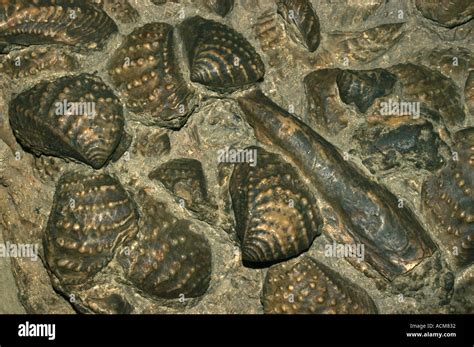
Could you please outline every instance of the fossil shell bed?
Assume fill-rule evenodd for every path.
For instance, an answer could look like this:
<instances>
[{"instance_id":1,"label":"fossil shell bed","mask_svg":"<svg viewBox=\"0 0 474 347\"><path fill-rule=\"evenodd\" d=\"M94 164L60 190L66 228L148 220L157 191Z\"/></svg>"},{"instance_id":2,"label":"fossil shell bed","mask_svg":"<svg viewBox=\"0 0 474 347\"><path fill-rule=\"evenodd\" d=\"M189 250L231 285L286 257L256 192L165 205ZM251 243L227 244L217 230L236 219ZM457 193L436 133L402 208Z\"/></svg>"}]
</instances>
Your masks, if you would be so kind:
<instances>
[{"instance_id":1,"label":"fossil shell bed","mask_svg":"<svg viewBox=\"0 0 474 347\"><path fill-rule=\"evenodd\" d=\"M87 312L101 312L94 300L118 292L133 296L132 313L264 313L262 294L269 266L249 266L243 261L229 189L232 168L218 163L218 152L229 147L240 149L256 145L290 163L299 176L297 191L314 194L327 227L294 259L277 259L290 264L309 256L324 264L330 270L362 288L376 305L379 313L474 313L474 265L465 260L460 266L450 252L450 237L442 234L422 201L423 184L448 163L457 144L473 138L453 135L462 129L474 127L472 76L474 69L474 19L462 21L466 14L452 15L453 20L437 19L434 8L420 10L422 1L349 0L345 1L316 0L310 1L319 19L320 41L316 50L309 52L301 38L278 12L278 6L271 0L235 0L232 10L223 17L211 10L205 1L177 0L164 1L128 0L137 13L127 17L126 7L108 5L118 2L105 1L104 9L117 24L119 32L96 49L49 45L57 49L60 63L50 64L48 53L37 53L37 59L44 59L38 72L26 71L22 76L5 67L17 51L0 54L0 243L39 244L41 260L35 262L22 258L0 258L0 313L74 313L79 310L66 293L75 293ZM140 122L140 113L129 109L123 96L125 129L132 141L125 155L113 159L101 170L116 177L133 197L144 191L164 205L175 218L192 222L191 229L205 236L212 253L211 281L204 294L183 304L176 300L155 300L138 292L128 292L122 272L102 272L85 290L73 292L53 280L45 265L43 241L59 177L66 171L92 170L85 164L46 156L37 157L20 145L13 134L9 120L9 106L13 98L43 81L73 74L96 73L117 95L121 95L108 71L110 60L122 46L126 36L148 23L165 22L174 26L174 70L183 75L174 79L175 84L188 83L194 94L186 94L193 106L180 121L181 129L164 128L151 114L158 106L144 110L145 122ZM338 227L337 213L284 151L257 138L237 100L246 96L248 89L211 90L202 83L191 82L184 39L179 37L178 24L196 15L228 25L244 37L264 62L265 74L261 81L245 87L258 88L269 98L316 131L339 150L366 177L389 190L411 210L436 245L436 251L406 273L388 281L377 273L343 258L326 256L325 248L334 242L328 235ZM411 93L427 107L421 109L422 121L414 123L401 117L384 120L376 100L391 95L385 90L373 97L362 88L371 88L370 80L351 96L340 91L344 83L356 83L356 73L343 80L340 70L360 70L383 69L404 83L389 86L401 100ZM203 205L184 207L172 185L160 184L154 177L168 177L164 174L149 175L181 157L200 161L206 182ZM425 145L413 144L410 151L394 150L395 157L387 160L383 136L399 123L416 130L402 132L400 149L411 133L419 130ZM317 88L323 89L323 104L316 107L310 101ZM440 93L422 79L425 72L444 88ZM311 72L332 69L322 80L305 79ZM467 185L474 185L473 170L464 169ZM472 212L473 192L468 202L457 206ZM382 155L370 148L374 142L381 146ZM357 108L359 99L368 103L369 107ZM411 65L397 65L412 63L419 73L410 73ZM466 233L473 237L471 220ZM201 177L197 174L195 184L199 186ZM446 212L445 223L451 220Z\"/></svg>"}]
</instances>

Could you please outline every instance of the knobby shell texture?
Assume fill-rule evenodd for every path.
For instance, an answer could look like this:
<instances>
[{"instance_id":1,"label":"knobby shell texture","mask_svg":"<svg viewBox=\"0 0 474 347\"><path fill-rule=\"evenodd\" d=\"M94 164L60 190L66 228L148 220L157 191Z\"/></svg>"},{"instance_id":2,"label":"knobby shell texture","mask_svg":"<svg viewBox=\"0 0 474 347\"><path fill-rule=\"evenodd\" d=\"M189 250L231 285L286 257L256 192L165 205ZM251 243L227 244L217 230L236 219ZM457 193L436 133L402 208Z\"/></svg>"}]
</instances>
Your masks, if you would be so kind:
<instances>
[{"instance_id":1,"label":"knobby shell texture","mask_svg":"<svg viewBox=\"0 0 474 347\"><path fill-rule=\"evenodd\" d=\"M357 314L376 313L474 313L472 221L473 82L472 0L433 1L227 0L90 0L0 1L0 239L11 244L38 246L38 262L32 257L0 257L0 269L11 269L16 283L2 283L1 306L9 307L10 298L18 298L28 313L173 314L214 313L234 314L289 313Z\"/></svg>"}]
</instances>

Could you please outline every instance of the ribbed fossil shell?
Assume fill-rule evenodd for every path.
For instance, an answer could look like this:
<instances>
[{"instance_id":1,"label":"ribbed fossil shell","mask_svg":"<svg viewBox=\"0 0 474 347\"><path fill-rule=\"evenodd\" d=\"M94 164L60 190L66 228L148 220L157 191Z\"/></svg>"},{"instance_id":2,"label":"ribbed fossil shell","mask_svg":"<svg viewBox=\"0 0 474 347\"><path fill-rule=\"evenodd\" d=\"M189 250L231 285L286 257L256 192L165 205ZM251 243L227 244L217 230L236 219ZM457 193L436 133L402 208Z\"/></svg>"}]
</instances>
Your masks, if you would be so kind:
<instances>
[{"instance_id":1,"label":"ribbed fossil shell","mask_svg":"<svg viewBox=\"0 0 474 347\"><path fill-rule=\"evenodd\" d=\"M439 238L450 254L454 255L456 265L463 269L474 262L474 128L468 128L457 133L455 137L456 143L451 160L446 167L436 173L424 183L422 191L422 207L435 232L438 231Z\"/></svg>"},{"instance_id":2,"label":"ribbed fossil shell","mask_svg":"<svg viewBox=\"0 0 474 347\"><path fill-rule=\"evenodd\" d=\"M278 106L261 92L257 90L237 99L247 120L254 129L256 138L269 146L275 146L289 156L302 172L314 185L339 214L347 228L334 228L329 236L339 242L355 244L361 243L365 245L365 259L374 269L390 280L412 269L425 258L433 253L436 247L415 216L408 207L398 208L398 198L389 191L368 178L350 162L346 161L335 147L301 121Z\"/></svg>"},{"instance_id":3,"label":"ribbed fossil shell","mask_svg":"<svg viewBox=\"0 0 474 347\"><path fill-rule=\"evenodd\" d=\"M124 41L112 57L108 65L108 72L115 86L119 88L121 94L127 101L127 106L133 111L141 113L135 119L147 125L157 125L176 129L184 125L195 106L194 92L187 86L180 73L174 54L173 27L165 23L151 23L137 29L126 37Z\"/></svg>"},{"instance_id":4,"label":"ribbed fossil shell","mask_svg":"<svg viewBox=\"0 0 474 347\"><path fill-rule=\"evenodd\" d=\"M112 259L115 250L119 244L135 234L138 230L138 215L135 204L117 179L109 175L100 173L73 173L65 173L60 179L57 185L53 203L44 238L44 245L46 260L50 269L58 278L62 284L82 284L102 269Z\"/></svg>"},{"instance_id":5,"label":"ribbed fossil shell","mask_svg":"<svg viewBox=\"0 0 474 347\"><path fill-rule=\"evenodd\" d=\"M447 27L453 27L464 23L470 20L474 17L474 3L470 0L451 0L447 1L425 0L416 0L416 6L423 16Z\"/></svg>"},{"instance_id":6,"label":"ribbed fossil shell","mask_svg":"<svg viewBox=\"0 0 474 347\"><path fill-rule=\"evenodd\" d=\"M394 23L392 24L385 24L359 32L333 32L328 34L328 39L329 49L335 57L337 61L344 63L346 58L349 65L353 62L371 62L385 53L400 41L404 34L403 23Z\"/></svg>"},{"instance_id":7,"label":"ribbed fossil shell","mask_svg":"<svg viewBox=\"0 0 474 347\"><path fill-rule=\"evenodd\" d=\"M230 12L231 12L234 6L234 0L204 0L206 6L222 17L224 17Z\"/></svg>"},{"instance_id":8,"label":"ribbed fossil shell","mask_svg":"<svg viewBox=\"0 0 474 347\"><path fill-rule=\"evenodd\" d=\"M199 205L208 204L209 200L206 181L201 163L198 160L185 158L179 158L168 161L152 171L149 175L149 178L159 180L166 188L177 196L185 201L185 206L192 210L199 210Z\"/></svg>"},{"instance_id":9,"label":"ribbed fossil shell","mask_svg":"<svg viewBox=\"0 0 474 347\"><path fill-rule=\"evenodd\" d=\"M86 74L64 77L51 81L42 82L15 97L10 104L9 114L11 126L16 137L21 144L37 155L45 154L77 160L88 164L95 168L100 168L105 164L118 145L123 135L124 119L122 105L111 89L98 77ZM74 110L68 106L60 108L66 102L78 107ZM76 104L80 102L85 104Z\"/></svg>"},{"instance_id":10,"label":"ribbed fossil shell","mask_svg":"<svg viewBox=\"0 0 474 347\"><path fill-rule=\"evenodd\" d=\"M312 258L306 256L300 259L275 265L269 269L263 287L262 300L265 313L308 314L371 314L378 313L377 307L366 291L321 263Z\"/></svg>"},{"instance_id":11,"label":"ribbed fossil shell","mask_svg":"<svg viewBox=\"0 0 474 347\"><path fill-rule=\"evenodd\" d=\"M165 210L165 206L149 197L141 195L142 221L137 239L125 244L119 253L118 260L125 270L127 278L138 288L147 294L158 298L177 299L183 294L185 298L202 296L207 290L210 282L212 266L212 255L210 247L206 238L190 229L190 222L185 220L178 220Z\"/></svg>"},{"instance_id":12,"label":"ribbed fossil shell","mask_svg":"<svg viewBox=\"0 0 474 347\"><path fill-rule=\"evenodd\" d=\"M242 260L252 262L271 262L284 260L295 256L308 249L316 236L320 234L320 229L322 223L316 201L300 179L294 167L282 161L281 157L258 147L248 147L245 151L256 151L257 161L253 167L251 163L240 163L236 165L230 181L229 188L237 224L236 228L238 236L241 242Z\"/></svg>"},{"instance_id":13,"label":"ribbed fossil shell","mask_svg":"<svg viewBox=\"0 0 474 347\"><path fill-rule=\"evenodd\" d=\"M374 69L372 70L343 70L339 75L337 79L337 83L341 100L345 103L348 104L354 103L360 111L365 113L377 98L385 96L391 93L397 78L394 75L383 69Z\"/></svg>"},{"instance_id":14,"label":"ribbed fossil shell","mask_svg":"<svg viewBox=\"0 0 474 347\"><path fill-rule=\"evenodd\" d=\"M13 0L0 4L0 42L24 45L53 44L63 44L92 49L101 48L109 37L118 30L114 22L100 7L90 2L78 0L37 0L33 1Z\"/></svg>"},{"instance_id":15,"label":"ribbed fossil shell","mask_svg":"<svg viewBox=\"0 0 474 347\"><path fill-rule=\"evenodd\" d=\"M422 106L427 108L441 117L449 127L463 122L465 118L465 114L462 106L460 93L454 81L439 72L420 65L408 63L406 64L400 64L393 66L388 70L395 75L401 83L403 101L421 102Z\"/></svg>"},{"instance_id":16,"label":"ribbed fossil shell","mask_svg":"<svg viewBox=\"0 0 474 347\"><path fill-rule=\"evenodd\" d=\"M197 16L185 20L180 24L179 29L187 53L191 74L191 80L204 85L210 89L222 92L231 92L254 84L263 79L265 70L262 60L248 41L240 34L231 28L223 24Z\"/></svg>"},{"instance_id":17,"label":"ribbed fossil shell","mask_svg":"<svg viewBox=\"0 0 474 347\"><path fill-rule=\"evenodd\" d=\"M51 47L43 47L33 46L17 51L19 50L12 51L8 54L2 57L0 61L0 73L5 73L11 77L17 79L21 78L32 77L42 72L54 73L57 72L72 72L78 68L78 64L75 58L64 50L59 48Z\"/></svg>"},{"instance_id":18,"label":"ribbed fossil shell","mask_svg":"<svg viewBox=\"0 0 474 347\"><path fill-rule=\"evenodd\" d=\"M284 19L290 34L294 40L300 43L307 48L310 52L314 52L318 48L320 41L320 28L319 19L312 6L310 0L278 0L277 2L278 12Z\"/></svg>"}]
</instances>

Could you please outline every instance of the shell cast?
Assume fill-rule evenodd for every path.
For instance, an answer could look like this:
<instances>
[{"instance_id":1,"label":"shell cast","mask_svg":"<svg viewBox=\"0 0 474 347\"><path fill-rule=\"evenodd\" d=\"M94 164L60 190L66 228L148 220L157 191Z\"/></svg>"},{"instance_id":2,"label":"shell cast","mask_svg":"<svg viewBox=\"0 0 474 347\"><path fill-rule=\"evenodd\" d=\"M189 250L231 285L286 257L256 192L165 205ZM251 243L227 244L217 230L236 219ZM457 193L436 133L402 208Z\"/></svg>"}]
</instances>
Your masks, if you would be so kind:
<instances>
[{"instance_id":1,"label":"shell cast","mask_svg":"<svg viewBox=\"0 0 474 347\"><path fill-rule=\"evenodd\" d=\"M44 245L47 264L62 284L80 284L85 282L102 269L112 259L115 250L119 244L135 234L138 230L138 214L135 204L118 180L110 175L99 173L79 173L74 172L64 174L60 179L57 185L54 200L44 238Z\"/></svg>"},{"instance_id":2,"label":"shell cast","mask_svg":"<svg viewBox=\"0 0 474 347\"><path fill-rule=\"evenodd\" d=\"M8 43L24 45L53 44L62 44L91 49L101 48L109 37L118 31L116 24L102 9L91 1L73 0L37 0L33 1L14 0L0 3L0 40Z\"/></svg>"},{"instance_id":3,"label":"shell cast","mask_svg":"<svg viewBox=\"0 0 474 347\"><path fill-rule=\"evenodd\" d=\"M237 226L237 233L241 243L243 261L252 262L271 262L284 260L299 254L308 249L316 236L320 234L321 222L319 212L314 198L301 181L294 167L282 161L281 157L257 147L249 147L245 151L255 151L258 161L256 165L249 163L241 163L237 164L231 177L230 190Z\"/></svg>"},{"instance_id":4,"label":"shell cast","mask_svg":"<svg viewBox=\"0 0 474 347\"><path fill-rule=\"evenodd\" d=\"M422 191L422 206L424 211L433 227L434 231L438 231L438 236L447 250L453 257L458 268L465 268L474 262L474 128L466 128L455 135L456 143L451 160L448 165L436 173L424 183Z\"/></svg>"},{"instance_id":5,"label":"shell cast","mask_svg":"<svg viewBox=\"0 0 474 347\"><path fill-rule=\"evenodd\" d=\"M277 0L278 12L284 19L291 35L296 41L304 45L310 52L314 52L318 48L320 41L320 28L319 19L312 6L309 0Z\"/></svg>"},{"instance_id":6,"label":"shell cast","mask_svg":"<svg viewBox=\"0 0 474 347\"><path fill-rule=\"evenodd\" d=\"M226 25L196 16L183 21L179 28L186 50L191 73L191 81L202 84L212 90L223 92L232 92L238 89L250 86L263 79L265 70L264 65L260 57L252 46L242 35Z\"/></svg>"},{"instance_id":7,"label":"shell cast","mask_svg":"<svg viewBox=\"0 0 474 347\"><path fill-rule=\"evenodd\" d=\"M92 75L82 74L77 76L69 76L50 81L45 81L18 95L12 100L9 111L11 126L16 137L22 145L37 155L43 154L73 159L86 163L95 168L100 168L107 162L122 138L124 125L123 108L119 100L108 86L103 83L101 79Z\"/></svg>"},{"instance_id":8,"label":"shell cast","mask_svg":"<svg viewBox=\"0 0 474 347\"><path fill-rule=\"evenodd\" d=\"M325 265L307 256L300 259L275 265L270 268L266 277L263 288L262 300L265 313L326 314L373 314L378 312L375 304L366 291L337 273Z\"/></svg>"},{"instance_id":9,"label":"shell cast","mask_svg":"<svg viewBox=\"0 0 474 347\"><path fill-rule=\"evenodd\" d=\"M112 57L108 65L108 72L113 82L127 102L127 106L133 111L140 114L135 119L147 125L157 125L177 129L184 125L195 106L194 92L187 86L180 73L174 54L173 27L165 23L149 23L135 30L127 36L122 44Z\"/></svg>"},{"instance_id":10,"label":"shell cast","mask_svg":"<svg viewBox=\"0 0 474 347\"><path fill-rule=\"evenodd\" d=\"M148 295L159 298L172 299L195 297L201 296L207 291L210 281L212 266L212 256L210 247L206 238L190 229L190 222L185 220L177 220L167 211L162 203L156 201L142 192L138 201L142 208L142 221L138 237L128 243L119 251L118 260L125 270L127 278L139 289Z\"/></svg>"}]
</instances>

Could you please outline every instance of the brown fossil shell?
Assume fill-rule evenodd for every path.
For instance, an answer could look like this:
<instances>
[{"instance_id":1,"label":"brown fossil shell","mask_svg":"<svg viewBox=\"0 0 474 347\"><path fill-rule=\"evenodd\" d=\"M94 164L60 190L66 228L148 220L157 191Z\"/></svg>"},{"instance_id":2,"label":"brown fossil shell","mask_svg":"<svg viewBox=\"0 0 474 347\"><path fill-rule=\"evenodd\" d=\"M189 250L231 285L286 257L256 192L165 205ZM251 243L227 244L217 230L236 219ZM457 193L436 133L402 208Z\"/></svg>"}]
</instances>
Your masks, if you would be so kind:
<instances>
[{"instance_id":1,"label":"brown fossil shell","mask_svg":"<svg viewBox=\"0 0 474 347\"><path fill-rule=\"evenodd\" d=\"M53 44L63 44L91 49L101 48L109 37L118 31L117 27L113 20L98 6L89 1L73 0L37 0L33 1L13 0L0 4L0 42L24 45Z\"/></svg>"},{"instance_id":2,"label":"brown fossil shell","mask_svg":"<svg viewBox=\"0 0 474 347\"><path fill-rule=\"evenodd\" d=\"M178 299L182 296L187 297L197 297L203 295L207 290L209 286L212 268L212 255L210 247L206 238L190 229L190 222L185 220L178 220L165 210L165 205L145 195L142 190L139 200L142 210L142 222L140 226L140 231L137 238L125 244L118 254L118 261L124 268L126 277L138 288L148 295L159 298Z\"/></svg>"},{"instance_id":3,"label":"brown fossil shell","mask_svg":"<svg viewBox=\"0 0 474 347\"><path fill-rule=\"evenodd\" d=\"M333 32L328 34L329 49L335 57L337 61L344 63L346 58L348 63L357 62L370 62L378 58L398 43L404 34L403 23L394 23L390 24L385 24L362 31L352 32Z\"/></svg>"},{"instance_id":4,"label":"brown fossil shell","mask_svg":"<svg viewBox=\"0 0 474 347\"><path fill-rule=\"evenodd\" d=\"M32 88L16 96L9 105L10 123L15 136L22 145L37 155L43 154L78 160L90 165L95 168L100 168L107 162L122 138L124 125L123 108L119 100L108 86L104 84L100 78L89 74L63 77L52 81L43 81Z\"/></svg>"},{"instance_id":5,"label":"brown fossil shell","mask_svg":"<svg viewBox=\"0 0 474 347\"><path fill-rule=\"evenodd\" d=\"M388 69L392 73L396 75L401 84L402 94L404 101L408 101L421 102L423 106L441 117L448 126L452 126L463 122L465 118L465 113L461 104L461 98L460 93L454 81L439 72L420 65L416 65L411 63L395 65Z\"/></svg>"},{"instance_id":6,"label":"brown fossil shell","mask_svg":"<svg viewBox=\"0 0 474 347\"><path fill-rule=\"evenodd\" d=\"M464 23L470 20L474 17L474 3L470 0L448 0L416 0L416 6L423 16L440 24L441 25L451 28Z\"/></svg>"},{"instance_id":7,"label":"brown fossil shell","mask_svg":"<svg viewBox=\"0 0 474 347\"><path fill-rule=\"evenodd\" d=\"M342 70L337 79L337 83L341 99L344 103L349 104L354 103L357 107L359 111L365 113L377 98L389 95L392 91L396 81L396 77L394 75L383 69L375 69L371 70Z\"/></svg>"},{"instance_id":8,"label":"brown fossil shell","mask_svg":"<svg viewBox=\"0 0 474 347\"><path fill-rule=\"evenodd\" d=\"M370 179L342 156L338 149L301 121L278 106L260 91L255 90L237 99L247 120L254 129L257 139L270 146L274 146L287 155L339 214L341 219L348 228L338 228L332 231L330 237L345 243L361 243L365 245L366 261L377 271L388 279L392 279L411 270L425 258L431 256L436 249L436 246L411 210L406 206L398 209L398 199L394 194Z\"/></svg>"},{"instance_id":9,"label":"brown fossil shell","mask_svg":"<svg viewBox=\"0 0 474 347\"><path fill-rule=\"evenodd\" d=\"M177 129L183 126L192 112L195 106L194 92L187 85L181 75L174 53L173 27L165 23L149 23L135 30L127 36L122 44L114 54L108 65L108 72L113 82L127 102L127 106L133 111L140 113L135 119L147 125L157 125Z\"/></svg>"},{"instance_id":10,"label":"brown fossil shell","mask_svg":"<svg viewBox=\"0 0 474 347\"><path fill-rule=\"evenodd\" d=\"M44 245L46 261L49 267L62 284L69 285L84 283L102 269L112 259L115 250L119 244L135 234L138 230L138 214L135 204L117 179L109 175L101 173L79 173L73 172L64 174L59 180L57 185L53 204L44 236Z\"/></svg>"},{"instance_id":11,"label":"brown fossil shell","mask_svg":"<svg viewBox=\"0 0 474 347\"><path fill-rule=\"evenodd\" d=\"M341 69L321 69L308 74L303 80L308 101L308 113L310 121L315 124L317 128L323 129L331 134L335 134L347 127L349 120L348 112L341 102L340 97L340 93L336 81L341 73Z\"/></svg>"},{"instance_id":12,"label":"brown fossil shell","mask_svg":"<svg viewBox=\"0 0 474 347\"><path fill-rule=\"evenodd\" d=\"M278 0L277 2L278 12L283 18L290 34L294 40L300 43L308 49L308 51L313 52L318 48L320 41L320 28L319 19L309 0Z\"/></svg>"},{"instance_id":13,"label":"brown fossil shell","mask_svg":"<svg viewBox=\"0 0 474 347\"><path fill-rule=\"evenodd\" d=\"M297 255L308 249L316 236L320 234L320 229L322 223L318 207L314 198L300 179L294 167L286 163L277 155L255 146L249 147L245 151L254 151L258 160L255 164L249 163L242 163L236 164L230 181L229 188L237 224L236 228L238 236L241 242L242 260L257 263L271 262L284 260Z\"/></svg>"},{"instance_id":14,"label":"brown fossil shell","mask_svg":"<svg viewBox=\"0 0 474 347\"><path fill-rule=\"evenodd\" d=\"M17 79L36 76L42 72L54 73L57 72L72 72L78 68L78 63L74 57L61 48L37 46L33 46L17 51L18 50L12 51L0 60L0 73L5 73L12 78Z\"/></svg>"},{"instance_id":15,"label":"brown fossil shell","mask_svg":"<svg viewBox=\"0 0 474 347\"><path fill-rule=\"evenodd\" d=\"M195 16L186 20L180 24L179 29L188 58L191 74L191 81L202 84L212 90L226 93L250 86L263 79L265 71L264 65L260 57L252 46L242 35L226 25L210 20L205 19L199 16Z\"/></svg>"},{"instance_id":16,"label":"brown fossil shell","mask_svg":"<svg viewBox=\"0 0 474 347\"><path fill-rule=\"evenodd\" d=\"M451 160L448 165L436 173L424 183L422 191L422 208L437 235L450 254L454 256L455 263L460 269L474 263L474 128L466 128L455 135L456 145Z\"/></svg>"},{"instance_id":17,"label":"brown fossil shell","mask_svg":"<svg viewBox=\"0 0 474 347\"><path fill-rule=\"evenodd\" d=\"M262 300L265 313L330 314L371 314L378 313L377 307L366 291L323 264L310 257L305 256L300 259L275 265L269 269L263 287Z\"/></svg>"},{"instance_id":18,"label":"brown fossil shell","mask_svg":"<svg viewBox=\"0 0 474 347\"><path fill-rule=\"evenodd\" d=\"M202 166L200 161L194 159L184 158L177 158L169 161L161 165L149 174L149 178L159 180L166 188L177 196L185 201L185 206L190 209L196 211L200 210L199 206L209 204L210 201L207 190L207 185Z\"/></svg>"}]
</instances>

